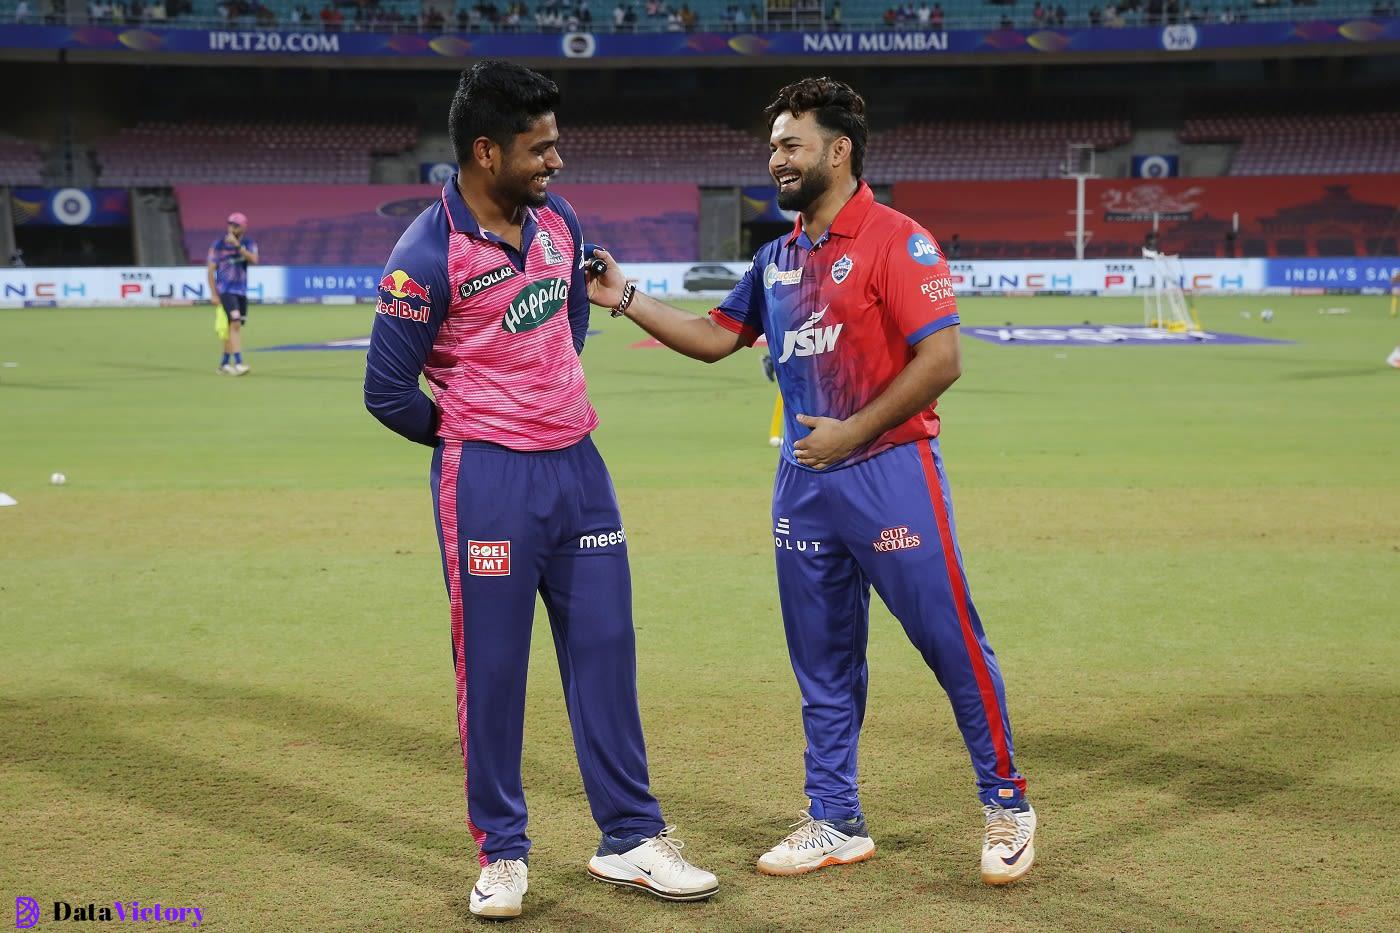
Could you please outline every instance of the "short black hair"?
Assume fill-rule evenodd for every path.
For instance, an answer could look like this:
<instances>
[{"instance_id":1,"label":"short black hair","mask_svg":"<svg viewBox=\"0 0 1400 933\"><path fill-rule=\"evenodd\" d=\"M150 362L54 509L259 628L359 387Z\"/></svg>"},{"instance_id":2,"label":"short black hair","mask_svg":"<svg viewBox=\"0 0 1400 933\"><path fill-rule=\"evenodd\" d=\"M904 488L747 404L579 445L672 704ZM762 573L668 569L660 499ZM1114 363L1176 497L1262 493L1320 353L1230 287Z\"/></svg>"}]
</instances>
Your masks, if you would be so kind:
<instances>
[{"instance_id":1,"label":"short black hair","mask_svg":"<svg viewBox=\"0 0 1400 933\"><path fill-rule=\"evenodd\" d=\"M504 149L509 147L515 136L526 131L535 120L557 108L561 96L557 84L545 76L523 66L503 60L482 60L462 72L450 109L448 129L459 165L470 161L472 142L481 137L489 138Z\"/></svg>"},{"instance_id":2,"label":"short black hair","mask_svg":"<svg viewBox=\"0 0 1400 933\"><path fill-rule=\"evenodd\" d=\"M835 135L848 137L852 143L851 166L853 176L858 179L862 176L864 156L869 136L865 103L861 95L845 83L823 76L805 78L782 88L774 101L764 109L770 131L777 118L786 111L797 117L807 113L813 114L818 126Z\"/></svg>"}]
</instances>

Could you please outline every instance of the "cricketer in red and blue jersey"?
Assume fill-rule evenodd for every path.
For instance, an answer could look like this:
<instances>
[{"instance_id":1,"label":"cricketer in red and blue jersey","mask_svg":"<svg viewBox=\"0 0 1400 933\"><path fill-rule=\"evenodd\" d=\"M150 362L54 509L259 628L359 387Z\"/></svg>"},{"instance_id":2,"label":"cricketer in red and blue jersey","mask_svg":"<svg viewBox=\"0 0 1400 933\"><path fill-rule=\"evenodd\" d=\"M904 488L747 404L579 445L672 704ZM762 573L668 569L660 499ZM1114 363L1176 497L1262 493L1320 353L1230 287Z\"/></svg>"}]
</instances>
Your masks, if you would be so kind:
<instances>
[{"instance_id":1,"label":"cricketer in red and blue jersey","mask_svg":"<svg viewBox=\"0 0 1400 933\"><path fill-rule=\"evenodd\" d=\"M779 205L801 213L792 232L763 246L733 291L704 320L641 296L625 312L660 341L700 360L715 361L765 335L783 399L786 422L772 509L780 604L791 661L801 690L809 821L758 860L760 872L793 875L874 855L857 791L857 748L866 703L868 612L871 586L895 615L944 688L970 755L986 824L981 877L993 885L1017 879L1032 863L1035 814L1025 797L1026 783L1016 767L1002 674L970 595L955 535L951 497L939 448L936 398L960 376L957 305L947 264L934 238L913 220L875 201L870 187L859 179L865 143L864 101L847 86L823 77L791 84L768 109ZM618 281L609 268L604 285Z\"/></svg>"},{"instance_id":2,"label":"cricketer in red and blue jersey","mask_svg":"<svg viewBox=\"0 0 1400 933\"><path fill-rule=\"evenodd\" d=\"M485 60L464 73L449 120L462 169L403 234L383 270L366 368L364 404L380 421L408 439L433 448L431 483L448 598L468 823L483 872L470 897L472 913L495 918L519 915L530 845L521 769L527 670L535 603L541 597L550 618L584 789L603 840L588 869L601 880L642 887L662 898L693 901L715 893L717 880L680 859L651 791L636 686L635 648L626 535L608 471L590 437L599 419L588 397L580 358L588 329L589 303L579 222L571 206L547 188L561 166L553 111L558 86L521 66ZM419 390L420 373L427 378L433 397Z\"/></svg>"}]
</instances>

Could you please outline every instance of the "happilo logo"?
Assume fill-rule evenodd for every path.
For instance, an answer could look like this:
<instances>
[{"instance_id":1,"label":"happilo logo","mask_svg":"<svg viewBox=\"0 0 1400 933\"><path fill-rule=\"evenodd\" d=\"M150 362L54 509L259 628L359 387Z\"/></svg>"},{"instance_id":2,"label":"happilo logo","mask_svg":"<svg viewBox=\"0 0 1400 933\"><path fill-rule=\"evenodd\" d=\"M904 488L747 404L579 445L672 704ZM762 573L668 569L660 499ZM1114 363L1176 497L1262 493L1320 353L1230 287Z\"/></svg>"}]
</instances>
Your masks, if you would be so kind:
<instances>
[{"instance_id":1,"label":"happilo logo","mask_svg":"<svg viewBox=\"0 0 1400 933\"><path fill-rule=\"evenodd\" d=\"M29 929L34 927L40 922L41 916L40 906L37 901L28 897L18 896L15 900L15 913L16 917L15 924L17 929Z\"/></svg>"},{"instance_id":2,"label":"happilo logo","mask_svg":"<svg viewBox=\"0 0 1400 933\"><path fill-rule=\"evenodd\" d=\"M502 321L504 331L514 334L534 329L546 323L567 301L569 285L562 277L534 283L523 289L511 303Z\"/></svg>"},{"instance_id":3,"label":"happilo logo","mask_svg":"<svg viewBox=\"0 0 1400 933\"><path fill-rule=\"evenodd\" d=\"M910 549L919 547L922 542L920 535L911 532L908 526L896 526L881 530L873 545L876 552L885 553Z\"/></svg>"},{"instance_id":4,"label":"happilo logo","mask_svg":"<svg viewBox=\"0 0 1400 933\"><path fill-rule=\"evenodd\" d=\"M510 566L511 544L510 540L492 541L469 540L467 552L468 558L468 574L475 576L510 576Z\"/></svg>"},{"instance_id":5,"label":"happilo logo","mask_svg":"<svg viewBox=\"0 0 1400 933\"><path fill-rule=\"evenodd\" d=\"M784 332L784 350L779 362L785 362L793 357L808 357L823 354L835 348L845 323L818 326L829 309L829 305L812 314L797 330Z\"/></svg>"}]
</instances>

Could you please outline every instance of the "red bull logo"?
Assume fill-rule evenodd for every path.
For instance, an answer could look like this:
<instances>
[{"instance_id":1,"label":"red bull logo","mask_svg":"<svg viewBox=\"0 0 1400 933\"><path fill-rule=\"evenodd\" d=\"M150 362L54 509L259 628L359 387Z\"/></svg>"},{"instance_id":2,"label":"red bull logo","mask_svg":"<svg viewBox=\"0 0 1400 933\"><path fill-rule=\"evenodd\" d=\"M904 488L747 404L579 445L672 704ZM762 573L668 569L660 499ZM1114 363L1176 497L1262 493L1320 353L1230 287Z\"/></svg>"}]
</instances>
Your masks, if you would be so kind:
<instances>
[{"instance_id":1,"label":"red bull logo","mask_svg":"<svg viewBox=\"0 0 1400 933\"><path fill-rule=\"evenodd\" d=\"M430 313L430 292L428 287L420 284L403 270L397 269L382 278L379 284L380 299L376 309L381 314L408 319L422 323L428 321Z\"/></svg>"},{"instance_id":2,"label":"red bull logo","mask_svg":"<svg viewBox=\"0 0 1400 933\"><path fill-rule=\"evenodd\" d=\"M426 302L430 301L430 293L428 288L420 284L403 270L397 269L385 275L379 283L379 291L385 292L397 299L413 298Z\"/></svg>"}]
</instances>

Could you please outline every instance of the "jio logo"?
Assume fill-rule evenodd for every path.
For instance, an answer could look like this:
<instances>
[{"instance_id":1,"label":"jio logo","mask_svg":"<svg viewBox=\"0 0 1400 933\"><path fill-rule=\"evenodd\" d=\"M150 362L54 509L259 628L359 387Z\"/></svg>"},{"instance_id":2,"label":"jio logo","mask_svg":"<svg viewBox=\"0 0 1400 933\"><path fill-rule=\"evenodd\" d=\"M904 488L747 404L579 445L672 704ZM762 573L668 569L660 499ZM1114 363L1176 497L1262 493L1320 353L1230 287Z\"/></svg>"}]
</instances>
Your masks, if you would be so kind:
<instances>
[{"instance_id":1,"label":"jio logo","mask_svg":"<svg viewBox=\"0 0 1400 933\"><path fill-rule=\"evenodd\" d=\"M936 247L929 237L922 233L914 233L907 242L907 249L911 258L922 265L931 266L938 264L941 258Z\"/></svg>"}]
</instances>

